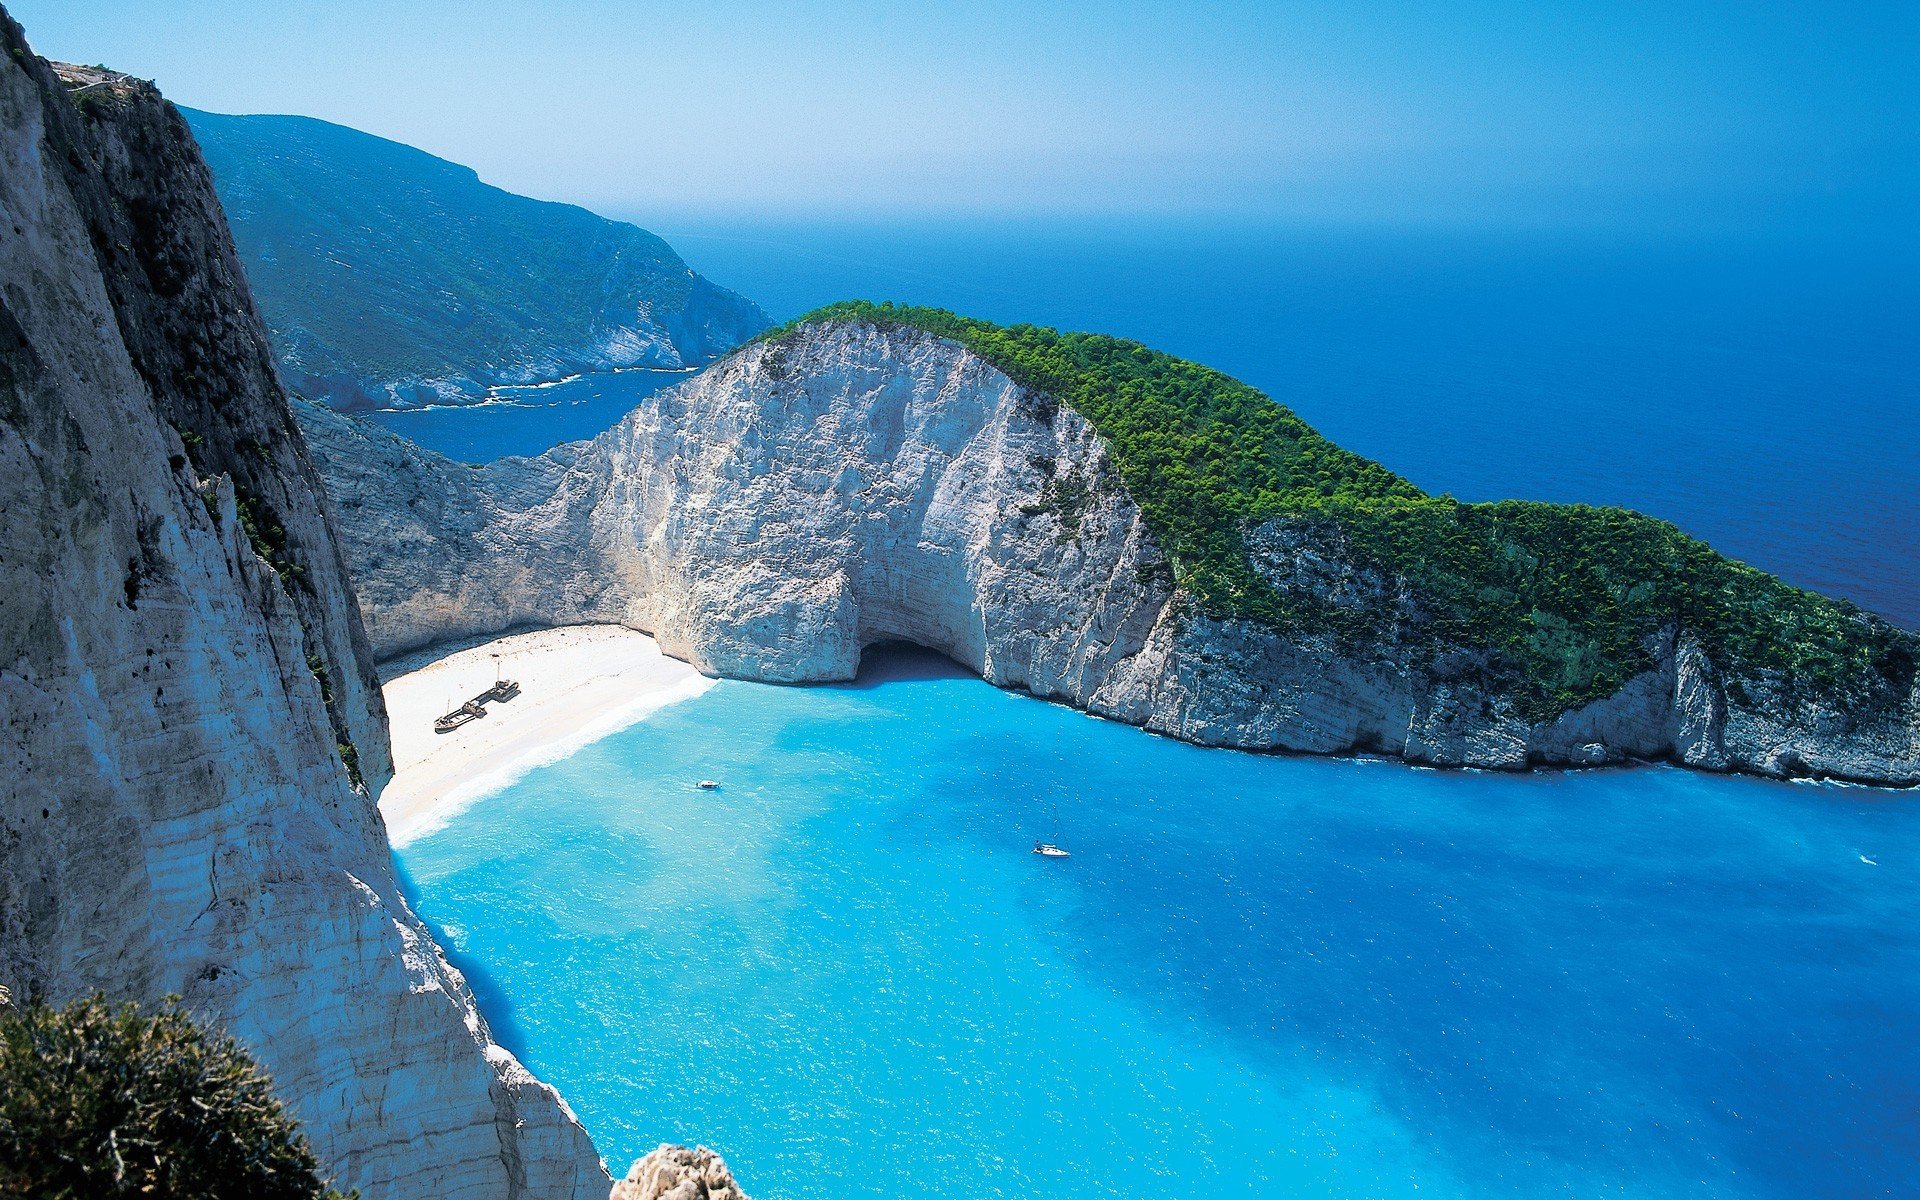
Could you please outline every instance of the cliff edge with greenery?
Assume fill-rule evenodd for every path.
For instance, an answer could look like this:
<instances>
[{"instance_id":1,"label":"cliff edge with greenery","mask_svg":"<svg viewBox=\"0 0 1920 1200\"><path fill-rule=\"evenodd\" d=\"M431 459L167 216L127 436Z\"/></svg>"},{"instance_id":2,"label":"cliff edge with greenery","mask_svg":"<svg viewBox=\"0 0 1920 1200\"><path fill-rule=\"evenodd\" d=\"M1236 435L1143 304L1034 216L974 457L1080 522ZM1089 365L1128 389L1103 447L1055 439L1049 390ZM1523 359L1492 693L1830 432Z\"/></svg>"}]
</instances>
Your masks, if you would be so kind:
<instances>
[{"instance_id":1,"label":"cliff edge with greenery","mask_svg":"<svg viewBox=\"0 0 1920 1200\"><path fill-rule=\"evenodd\" d=\"M1651 664L1650 642L1665 630L1684 629L1702 641L1736 700L1745 684L1759 681L1853 705L1913 688L1917 638L1849 604L1800 589L1715 551L1668 523L1620 508L1514 501L1471 504L1427 493L1387 469L1328 441L1282 405L1230 376L1123 339L1023 325L1004 327L937 309L853 301L823 307L762 336L778 342L802 326L846 320L917 329L961 344L1020 384L1075 409L1107 440L1120 476L1171 560L1178 584L1216 618L1249 620L1284 631L1331 635L1356 651L1390 644L1429 658L1462 649L1486 655L1485 669L1513 691L1519 711L1539 720L1609 695ZM1339 605L1262 573L1248 537L1270 522L1296 523L1333 532L1348 554L1397 583L1368 603Z\"/></svg>"}]
</instances>

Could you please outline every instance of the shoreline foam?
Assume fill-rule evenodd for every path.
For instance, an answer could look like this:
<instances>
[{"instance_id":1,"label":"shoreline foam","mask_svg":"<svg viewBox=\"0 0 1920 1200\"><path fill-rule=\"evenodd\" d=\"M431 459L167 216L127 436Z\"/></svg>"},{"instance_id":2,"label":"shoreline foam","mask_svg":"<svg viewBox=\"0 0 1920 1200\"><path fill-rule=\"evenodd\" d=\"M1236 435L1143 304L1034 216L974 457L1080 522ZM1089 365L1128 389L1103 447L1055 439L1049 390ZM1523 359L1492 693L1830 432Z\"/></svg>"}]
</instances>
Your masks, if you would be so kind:
<instances>
[{"instance_id":1,"label":"shoreline foam","mask_svg":"<svg viewBox=\"0 0 1920 1200\"><path fill-rule=\"evenodd\" d=\"M511 635L455 651L388 679L382 688L389 714L396 771L378 802L396 848L439 829L474 802L514 782L529 770L558 760L673 703L699 695L715 683L685 663L665 656L650 636L618 626L578 625ZM497 675L520 682L522 691L514 700L486 704L487 716L446 735L432 732L435 717L490 687Z\"/></svg>"}]
</instances>

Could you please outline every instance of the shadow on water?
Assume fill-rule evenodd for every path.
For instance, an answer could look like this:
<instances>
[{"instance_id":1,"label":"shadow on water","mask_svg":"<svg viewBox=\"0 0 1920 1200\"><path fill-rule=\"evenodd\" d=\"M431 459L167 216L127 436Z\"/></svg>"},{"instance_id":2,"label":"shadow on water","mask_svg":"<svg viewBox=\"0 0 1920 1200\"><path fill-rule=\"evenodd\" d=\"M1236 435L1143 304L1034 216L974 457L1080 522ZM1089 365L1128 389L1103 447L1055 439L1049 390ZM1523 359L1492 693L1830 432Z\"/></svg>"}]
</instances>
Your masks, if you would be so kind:
<instances>
[{"instance_id":1,"label":"shadow on water","mask_svg":"<svg viewBox=\"0 0 1920 1200\"><path fill-rule=\"evenodd\" d=\"M508 994L479 959L460 951L441 928L421 912L419 891L399 857L394 856L394 868L401 893L415 913L428 928L448 962L463 976L481 1014L485 1018L493 1041L525 1063L528 1046L513 1003Z\"/></svg>"},{"instance_id":2,"label":"shadow on water","mask_svg":"<svg viewBox=\"0 0 1920 1200\"><path fill-rule=\"evenodd\" d=\"M951 679L978 680L978 674L947 656L914 643L894 640L876 643L864 649L856 677L853 681L831 685L837 688L852 690L866 690L888 683Z\"/></svg>"}]
</instances>

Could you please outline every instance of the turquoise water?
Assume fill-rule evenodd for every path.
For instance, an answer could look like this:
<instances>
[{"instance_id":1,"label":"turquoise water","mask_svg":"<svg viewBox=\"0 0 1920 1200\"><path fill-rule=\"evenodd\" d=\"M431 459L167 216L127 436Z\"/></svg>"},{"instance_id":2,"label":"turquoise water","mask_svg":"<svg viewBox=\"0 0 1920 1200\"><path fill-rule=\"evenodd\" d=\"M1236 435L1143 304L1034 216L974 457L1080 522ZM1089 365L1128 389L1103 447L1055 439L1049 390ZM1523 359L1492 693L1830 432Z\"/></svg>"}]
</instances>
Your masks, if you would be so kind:
<instances>
[{"instance_id":1,"label":"turquoise water","mask_svg":"<svg viewBox=\"0 0 1920 1200\"><path fill-rule=\"evenodd\" d=\"M444 931L502 1038L563 1092L616 1165L669 1138L718 1146L759 1200L902 1197L1827 1197L1910 1196L1920 1190L1920 836L1915 796L1712 777L1662 768L1507 776L1200 750L999 690L912 656L887 656L856 686L798 690L728 682L525 778L399 854L426 918ZM1074 856L1045 861L1029 846L1056 833Z\"/></svg>"}]
</instances>

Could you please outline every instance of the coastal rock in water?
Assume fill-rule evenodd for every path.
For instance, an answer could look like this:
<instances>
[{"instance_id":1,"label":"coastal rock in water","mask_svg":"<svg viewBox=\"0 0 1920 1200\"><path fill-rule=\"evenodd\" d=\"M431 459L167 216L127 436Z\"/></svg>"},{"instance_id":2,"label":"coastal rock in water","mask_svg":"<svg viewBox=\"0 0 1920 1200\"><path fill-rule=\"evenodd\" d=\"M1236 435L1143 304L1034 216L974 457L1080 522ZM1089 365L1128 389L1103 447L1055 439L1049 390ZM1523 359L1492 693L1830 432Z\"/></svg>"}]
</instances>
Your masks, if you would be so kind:
<instances>
[{"instance_id":1,"label":"coastal rock in water","mask_svg":"<svg viewBox=\"0 0 1920 1200\"><path fill-rule=\"evenodd\" d=\"M149 86L89 68L63 68L74 90L28 50L17 25L0 11L0 478L0 763L0 984L17 1000L62 1000L92 991L150 1003L169 993L239 1038L267 1068L329 1172L372 1197L597 1197L610 1182L583 1131L557 1097L493 1043L466 985L405 902L373 797L391 773L384 707L326 499L280 385L209 180L180 117Z\"/></svg>"},{"instance_id":2,"label":"coastal rock in water","mask_svg":"<svg viewBox=\"0 0 1920 1200\"><path fill-rule=\"evenodd\" d=\"M709 674L793 684L851 679L865 646L900 639L942 652L990 681L1200 744L1259 750L1386 753L1437 765L1513 768L1662 757L1701 767L1906 784L1920 781L1920 699L1911 676L1863 706L1758 680L1734 697L1692 630L1675 625L1647 637L1647 668L1608 696L1545 719L1530 719L1473 646L1422 656L1410 644L1426 614L1408 582L1369 566L1327 521L1279 517L1244 535L1253 570L1330 611L1359 607L1399 613L1388 639L1368 645L1213 615L1175 584L1175 574L1098 434L1073 410L1021 385L960 344L908 326L833 319L750 345L681 386L653 395L601 438L479 468L451 463L371 425L305 406L298 410L343 517L347 548L377 656L523 626L600 621L640 628Z\"/></svg>"},{"instance_id":3,"label":"coastal rock in water","mask_svg":"<svg viewBox=\"0 0 1920 1200\"><path fill-rule=\"evenodd\" d=\"M694 1149L664 1144L643 1158L636 1161L624 1179L614 1183L609 1200L747 1200L722 1159L704 1146Z\"/></svg>"}]
</instances>

